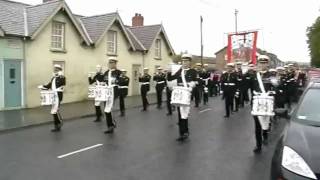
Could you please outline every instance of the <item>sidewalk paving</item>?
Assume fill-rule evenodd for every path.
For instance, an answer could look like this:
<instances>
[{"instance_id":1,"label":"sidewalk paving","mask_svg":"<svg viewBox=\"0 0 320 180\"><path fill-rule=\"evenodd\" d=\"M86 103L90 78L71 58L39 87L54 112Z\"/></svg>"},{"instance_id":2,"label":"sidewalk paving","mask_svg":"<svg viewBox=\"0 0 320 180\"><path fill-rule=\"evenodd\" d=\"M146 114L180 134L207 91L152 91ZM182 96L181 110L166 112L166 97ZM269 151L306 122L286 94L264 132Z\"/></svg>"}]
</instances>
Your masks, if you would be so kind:
<instances>
[{"instance_id":1,"label":"sidewalk paving","mask_svg":"<svg viewBox=\"0 0 320 180\"><path fill-rule=\"evenodd\" d=\"M10 110L4 111L0 111L0 132L4 132L17 129L34 126L45 124L53 122L52 117L50 113L51 106L41 107L28 109ZM61 110L61 114L64 120L73 120L81 118L89 117L94 116L95 111L94 108L94 101L90 100L86 101L72 103L62 104ZM126 98L126 108L134 108L142 106L141 95L131 96ZM148 99L150 104L156 104L156 94L149 94ZM119 100L117 99L114 105L113 111L119 111ZM165 101L165 94L162 95ZM165 103L163 103L163 107L165 107Z\"/></svg>"}]
</instances>

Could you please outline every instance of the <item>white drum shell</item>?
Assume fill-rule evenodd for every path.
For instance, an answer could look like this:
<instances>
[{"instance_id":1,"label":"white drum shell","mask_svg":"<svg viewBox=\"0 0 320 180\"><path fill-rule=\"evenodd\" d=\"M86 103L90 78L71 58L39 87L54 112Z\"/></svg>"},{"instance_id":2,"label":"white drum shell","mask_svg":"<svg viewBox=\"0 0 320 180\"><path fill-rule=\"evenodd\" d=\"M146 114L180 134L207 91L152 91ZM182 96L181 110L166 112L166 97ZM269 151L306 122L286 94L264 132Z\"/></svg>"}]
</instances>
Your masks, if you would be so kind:
<instances>
[{"instance_id":1,"label":"white drum shell","mask_svg":"<svg viewBox=\"0 0 320 180\"><path fill-rule=\"evenodd\" d=\"M274 116L274 97L272 96L254 96L253 99L253 104L251 114L255 116Z\"/></svg>"},{"instance_id":2,"label":"white drum shell","mask_svg":"<svg viewBox=\"0 0 320 180\"><path fill-rule=\"evenodd\" d=\"M41 106L52 105L54 100L55 93L53 91L49 90L41 90L40 93L40 100Z\"/></svg>"},{"instance_id":3,"label":"white drum shell","mask_svg":"<svg viewBox=\"0 0 320 180\"><path fill-rule=\"evenodd\" d=\"M179 106L188 106L190 105L191 97L191 93L189 88L180 86L174 86L173 89L171 97L171 104Z\"/></svg>"},{"instance_id":4,"label":"white drum shell","mask_svg":"<svg viewBox=\"0 0 320 180\"><path fill-rule=\"evenodd\" d=\"M113 98L113 87L111 86L96 86L95 97L95 101L102 101L104 102L110 99L111 98Z\"/></svg>"},{"instance_id":5,"label":"white drum shell","mask_svg":"<svg viewBox=\"0 0 320 180\"><path fill-rule=\"evenodd\" d=\"M89 86L88 89L88 98L92 99L96 99L95 98L96 94L95 96L96 92L96 86Z\"/></svg>"}]
</instances>

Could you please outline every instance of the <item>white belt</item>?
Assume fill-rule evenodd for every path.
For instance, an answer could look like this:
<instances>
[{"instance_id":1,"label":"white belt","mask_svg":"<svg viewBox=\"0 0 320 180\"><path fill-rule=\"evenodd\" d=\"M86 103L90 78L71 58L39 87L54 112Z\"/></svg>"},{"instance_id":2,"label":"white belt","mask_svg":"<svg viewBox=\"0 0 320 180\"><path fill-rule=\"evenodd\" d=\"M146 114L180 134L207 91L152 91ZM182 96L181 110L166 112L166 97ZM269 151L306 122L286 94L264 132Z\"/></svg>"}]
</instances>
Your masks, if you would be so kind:
<instances>
[{"instance_id":1,"label":"white belt","mask_svg":"<svg viewBox=\"0 0 320 180\"><path fill-rule=\"evenodd\" d=\"M128 88L128 86L119 86L120 89Z\"/></svg>"},{"instance_id":2,"label":"white belt","mask_svg":"<svg viewBox=\"0 0 320 180\"><path fill-rule=\"evenodd\" d=\"M166 82L164 81L161 81L157 82L157 84L162 84Z\"/></svg>"},{"instance_id":3,"label":"white belt","mask_svg":"<svg viewBox=\"0 0 320 180\"><path fill-rule=\"evenodd\" d=\"M140 84L144 85L149 85L151 83L147 82L145 82Z\"/></svg>"},{"instance_id":4,"label":"white belt","mask_svg":"<svg viewBox=\"0 0 320 180\"><path fill-rule=\"evenodd\" d=\"M236 84L234 83L224 83L224 85L234 86Z\"/></svg>"}]
</instances>

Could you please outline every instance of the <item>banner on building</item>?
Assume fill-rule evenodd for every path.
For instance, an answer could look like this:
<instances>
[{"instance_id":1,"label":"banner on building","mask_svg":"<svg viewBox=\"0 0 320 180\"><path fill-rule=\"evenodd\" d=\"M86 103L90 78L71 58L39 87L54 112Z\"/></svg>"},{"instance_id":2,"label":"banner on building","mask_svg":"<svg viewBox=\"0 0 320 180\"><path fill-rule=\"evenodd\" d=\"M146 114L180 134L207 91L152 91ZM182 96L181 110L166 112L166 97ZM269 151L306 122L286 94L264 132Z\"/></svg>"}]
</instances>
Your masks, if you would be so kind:
<instances>
[{"instance_id":1,"label":"banner on building","mask_svg":"<svg viewBox=\"0 0 320 180\"><path fill-rule=\"evenodd\" d=\"M257 39L258 31L253 31L251 32L245 32L228 34L228 42L227 55L227 59L228 63L232 62L236 62L238 61L256 64L257 41Z\"/></svg>"}]
</instances>

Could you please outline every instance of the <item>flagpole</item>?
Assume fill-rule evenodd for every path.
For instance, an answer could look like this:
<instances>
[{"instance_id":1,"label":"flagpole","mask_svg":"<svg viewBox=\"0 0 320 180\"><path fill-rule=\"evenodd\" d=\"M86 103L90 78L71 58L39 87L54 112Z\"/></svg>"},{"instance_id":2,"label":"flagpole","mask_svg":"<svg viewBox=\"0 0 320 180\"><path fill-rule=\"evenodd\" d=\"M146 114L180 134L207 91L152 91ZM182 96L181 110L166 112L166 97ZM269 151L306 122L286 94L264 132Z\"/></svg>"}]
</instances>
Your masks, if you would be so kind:
<instances>
[{"instance_id":1,"label":"flagpole","mask_svg":"<svg viewBox=\"0 0 320 180\"><path fill-rule=\"evenodd\" d=\"M236 8L235 10L235 31L236 35L238 31L238 26L237 28L238 24L237 20L238 21L237 19L238 13L239 12Z\"/></svg>"},{"instance_id":2,"label":"flagpole","mask_svg":"<svg viewBox=\"0 0 320 180\"><path fill-rule=\"evenodd\" d=\"M203 19L201 15L200 18L200 29L201 33L200 31L201 35L201 64L203 67L203 32L202 31L203 27L202 29Z\"/></svg>"}]
</instances>

